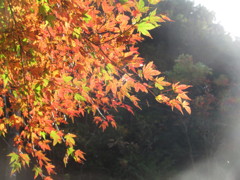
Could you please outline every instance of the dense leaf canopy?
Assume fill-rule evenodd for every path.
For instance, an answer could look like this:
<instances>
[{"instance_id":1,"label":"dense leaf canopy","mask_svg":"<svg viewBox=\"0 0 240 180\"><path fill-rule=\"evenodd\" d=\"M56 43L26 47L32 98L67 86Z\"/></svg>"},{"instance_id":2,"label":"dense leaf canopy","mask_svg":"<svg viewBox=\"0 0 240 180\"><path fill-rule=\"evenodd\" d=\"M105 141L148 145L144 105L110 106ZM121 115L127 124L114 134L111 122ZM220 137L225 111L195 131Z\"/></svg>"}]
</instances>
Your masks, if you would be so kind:
<instances>
[{"instance_id":1,"label":"dense leaf canopy","mask_svg":"<svg viewBox=\"0 0 240 180\"><path fill-rule=\"evenodd\" d=\"M151 36L148 32L158 26L160 22L171 20L162 14L157 14L152 6L160 0L149 0L148 4L142 0L138 1L92 0L2 0L0 6L1 27L0 44L0 131L2 136L8 134L10 129L15 129L14 142L17 150L9 154L12 168L12 174L20 170L22 166L29 166L30 160L34 165L35 178L40 175L43 179L51 179L48 175L55 174L54 166L46 154L56 145L62 143L66 145L66 153L63 160L66 165L70 156L80 163L84 161L84 152L74 149L76 135L61 130L60 125L74 121L75 117L84 116L88 113L92 113L96 124L104 130L110 124L116 128L116 123L113 115L109 114L110 109L124 108L133 113L131 106L125 102L129 101L139 109L138 99L135 94L140 91L153 94L158 102L166 104L183 112L182 108L191 113L188 101L189 100L185 90L190 86L178 84L174 84L164 81L164 77L160 76L161 72L156 69L152 62L145 65L142 58L140 58L136 44L144 39L140 35ZM153 87L159 90L157 94L152 91Z\"/></svg>"}]
</instances>

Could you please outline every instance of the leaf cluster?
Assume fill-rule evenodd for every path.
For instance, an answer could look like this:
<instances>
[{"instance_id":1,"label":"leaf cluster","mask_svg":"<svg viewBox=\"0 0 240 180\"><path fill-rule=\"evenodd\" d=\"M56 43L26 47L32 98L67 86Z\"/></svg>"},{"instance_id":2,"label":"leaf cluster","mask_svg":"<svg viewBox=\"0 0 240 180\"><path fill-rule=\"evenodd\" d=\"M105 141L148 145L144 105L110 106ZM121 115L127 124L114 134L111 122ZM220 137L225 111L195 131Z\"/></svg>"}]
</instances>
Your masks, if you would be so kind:
<instances>
[{"instance_id":1,"label":"leaf cluster","mask_svg":"<svg viewBox=\"0 0 240 180\"><path fill-rule=\"evenodd\" d=\"M74 148L76 135L62 130L60 125L69 124L77 117L92 113L94 122L104 131L109 125L116 127L115 117L108 112L112 109L124 108L133 113L132 107L125 103L127 99L136 107L141 108L135 93L140 91L153 94L158 102L166 104L183 112L182 108L191 113L188 102L189 99L185 90L191 86L167 83L152 63L144 64L143 59L139 57L139 53L136 44L144 39L140 35L150 36L149 31L169 19L163 15L156 15L156 10L149 12L151 6L159 1L149 1L149 5L145 5L144 0L136 1L131 0L122 2L107 0L90 0L86 1L82 0L61 1L57 0L39 0L35 1L25 0L6 0L2 5L6 10L0 11L0 15L3 19L0 24L4 28L0 38L0 86L0 128L2 136L8 133L8 129L13 129L19 133L13 139L18 152L10 154L13 172L19 171L21 165L29 164L30 159L34 164L35 179L39 176L45 179L51 179L51 175L55 173L54 166L47 154L55 146L63 143L66 147L66 152L63 161L66 166L69 158L73 158L76 162L83 163L85 159L82 151ZM155 87L157 94L152 91Z\"/></svg>"}]
</instances>

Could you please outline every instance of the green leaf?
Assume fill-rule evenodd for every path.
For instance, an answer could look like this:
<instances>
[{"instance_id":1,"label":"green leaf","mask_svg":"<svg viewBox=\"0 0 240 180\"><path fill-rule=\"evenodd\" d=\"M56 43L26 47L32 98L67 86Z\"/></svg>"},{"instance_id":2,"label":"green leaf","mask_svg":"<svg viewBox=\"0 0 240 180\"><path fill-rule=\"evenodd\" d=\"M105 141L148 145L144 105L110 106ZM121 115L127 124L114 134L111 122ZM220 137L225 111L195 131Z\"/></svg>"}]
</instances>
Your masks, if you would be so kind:
<instances>
[{"instance_id":1,"label":"green leaf","mask_svg":"<svg viewBox=\"0 0 240 180\"><path fill-rule=\"evenodd\" d=\"M75 27L73 31L73 36L77 37L75 38L80 38L81 36L82 29L79 27Z\"/></svg>"},{"instance_id":2,"label":"green leaf","mask_svg":"<svg viewBox=\"0 0 240 180\"><path fill-rule=\"evenodd\" d=\"M34 9L30 8L30 10L33 14L35 12Z\"/></svg>"},{"instance_id":3,"label":"green leaf","mask_svg":"<svg viewBox=\"0 0 240 180\"><path fill-rule=\"evenodd\" d=\"M0 3L0 8L3 9L5 8L4 3L5 2L1 0Z\"/></svg>"},{"instance_id":4,"label":"green leaf","mask_svg":"<svg viewBox=\"0 0 240 180\"><path fill-rule=\"evenodd\" d=\"M18 97L17 91L13 90L12 92L15 98Z\"/></svg>"},{"instance_id":5,"label":"green leaf","mask_svg":"<svg viewBox=\"0 0 240 180\"><path fill-rule=\"evenodd\" d=\"M84 14L83 20L88 23L92 18L90 15L86 14Z\"/></svg>"},{"instance_id":6,"label":"green leaf","mask_svg":"<svg viewBox=\"0 0 240 180\"><path fill-rule=\"evenodd\" d=\"M139 3L138 1L137 6L139 9L144 8L145 4L144 0L139 0Z\"/></svg>"},{"instance_id":7,"label":"green leaf","mask_svg":"<svg viewBox=\"0 0 240 180\"><path fill-rule=\"evenodd\" d=\"M39 83L38 83L34 85L33 89L36 94L36 95L40 95L42 89L42 85Z\"/></svg>"},{"instance_id":8,"label":"green leaf","mask_svg":"<svg viewBox=\"0 0 240 180\"><path fill-rule=\"evenodd\" d=\"M38 177L39 174L42 174L42 169L40 167L34 166L33 171L35 172L34 179L37 177Z\"/></svg>"},{"instance_id":9,"label":"green leaf","mask_svg":"<svg viewBox=\"0 0 240 180\"><path fill-rule=\"evenodd\" d=\"M12 157L10 159L10 163L8 163L12 165L10 165L12 169L11 171L11 174L14 174L15 172L20 170L21 169L21 165L19 161L19 155L13 152L9 154L6 156Z\"/></svg>"},{"instance_id":10,"label":"green leaf","mask_svg":"<svg viewBox=\"0 0 240 180\"><path fill-rule=\"evenodd\" d=\"M155 87L159 89L159 90L163 90L165 88L163 86L157 83L155 83Z\"/></svg>"},{"instance_id":11,"label":"green leaf","mask_svg":"<svg viewBox=\"0 0 240 180\"><path fill-rule=\"evenodd\" d=\"M10 165L12 167L11 174L11 175L15 173L17 170L19 172L21 168L21 164L19 162L15 162Z\"/></svg>"},{"instance_id":12,"label":"green leaf","mask_svg":"<svg viewBox=\"0 0 240 180\"><path fill-rule=\"evenodd\" d=\"M56 131L51 131L50 136L53 140L53 146L57 145L56 144L61 142L61 138L60 137L57 133Z\"/></svg>"},{"instance_id":13,"label":"green leaf","mask_svg":"<svg viewBox=\"0 0 240 180\"><path fill-rule=\"evenodd\" d=\"M92 90L90 88L86 86L82 86L83 90L88 92L88 91Z\"/></svg>"},{"instance_id":14,"label":"green leaf","mask_svg":"<svg viewBox=\"0 0 240 180\"><path fill-rule=\"evenodd\" d=\"M144 35L149 36L150 36L150 33L148 31L153 29L157 27L158 27L158 25L154 25L150 23L144 22L141 23L137 25L138 31Z\"/></svg>"},{"instance_id":15,"label":"green leaf","mask_svg":"<svg viewBox=\"0 0 240 180\"><path fill-rule=\"evenodd\" d=\"M28 38L25 38L21 41L25 42L28 42Z\"/></svg>"},{"instance_id":16,"label":"green leaf","mask_svg":"<svg viewBox=\"0 0 240 180\"><path fill-rule=\"evenodd\" d=\"M4 84L4 86L5 88L8 83L9 81L9 78L7 74L3 74L2 77Z\"/></svg>"},{"instance_id":17,"label":"green leaf","mask_svg":"<svg viewBox=\"0 0 240 180\"><path fill-rule=\"evenodd\" d=\"M161 19L160 17L156 16L150 16L149 18L149 22L153 24L155 27L159 27L161 25L158 24Z\"/></svg>"},{"instance_id":18,"label":"green leaf","mask_svg":"<svg viewBox=\"0 0 240 180\"><path fill-rule=\"evenodd\" d=\"M63 79L65 82L68 82L72 80L74 78L71 76L64 76Z\"/></svg>"},{"instance_id":19,"label":"green leaf","mask_svg":"<svg viewBox=\"0 0 240 180\"><path fill-rule=\"evenodd\" d=\"M142 22L146 22L153 25L153 26L157 27L161 26L157 23L159 23L161 19L159 16L154 15L150 15L150 16L145 17L147 18L142 19Z\"/></svg>"},{"instance_id":20,"label":"green leaf","mask_svg":"<svg viewBox=\"0 0 240 180\"><path fill-rule=\"evenodd\" d=\"M110 73L115 71L114 66L112 64L108 63L106 67L107 71Z\"/></svg>"},{"instance_id":21,"label":"green leaf","mask_svg":"<svg viewBox=\"0 0 240 180\"><path fill-rule=\"evenodd\" d=\"M19 157L19 155L13 152L7 155L7 156L11 157L10 160L10 164L16 161L18 161Z\"/></svg>"},{"instance_id":22,"label":"green leaf","mask_svg":"<svg viewBox=\"0 0 240 180\"><path fill-rule=\"evenodd\" d=\"M137 2L137 7L140 12L146 12L150 9L147 7L145 7L145 3L144 0L139 0L138 4Z\"/></svg>"},{"instance_id":23,"label":"green leaf","mask_svg":"<svg viewBox=\"0 0 240 180\"><path fill-rule=\"evenodd\" d=\"M76 93L74 96L74 99L78 101L86 101L86 99L82 96L80 94Z\"/></svg>"},{"instance_id":24,"label":"green leaf","mask_svg":"<svg viewBox=\"0 0 240 180\"><path fill-rule=\"evenodd\" d=\"M118 1L122 4L124 4L129 1L127 0L120 0Z\"/></svg>"},{"instance_id":25,"label":"green leaf","mask_svg":"<svg viewBox=\"0 0 240 180\"><path fill-rule=\"evenodd\" d=\"M75 140L72 138L76 137L76 135L68 133L68 134L63 137L66 139L66 143L71 147L75 145Z\"/></svg>"},{"instance_id":26,"label":"green leaf","mask_svg":"<svg viewBox=\"0 0 240 180\"><path fill-rule=\"evenodd\" d=\"M70 147L67 149L67 155L69 156L70 155L74 155L73 152L75 151L74 148Z\"/></svg>"},{"instance_id":27,"label":"green leaf","mask_svg":"<svg viewBox=\"0 0 240 180\"><path fill-rule=\"evenodd\" d=\"M157 11L157 8L155 9L151 12L148 14L151 16L155 16Z\"/></svg>"},{"instance_id":28,"label":"green leaf","mask_svg":"<svg viewBox=\"0 0 240 180\"><path fill-rule=\"evenodd\" d=\"M56 17L52 15L47 15L46 18L46 20L48 23L49 24L53 27L54 26L54 22L56 19Z\"/></svg>"},{"instance_id":29,"label":"green leaf","mask_svg":"<svg viewBox=\"0 0 240 180\"><path fill-rule=\"evenodd\" d=\"M45 17L47 14L51 9L48 5L47 3L42 3L44 4L40 5L39 10L40 14L44 15Z\"/></svg>"},{"instance_id":30,"label":"green leaf","mask_svg":"<svg viewBox=\"0 0 240 180\"><path fill-rule=\"evenodd\" d=\"M43 79L43 86L46 87L48 85L49 81L48 79Z\"/></svg>"},{"instance_id":31,"label":"green leaf","mask_svg":"<svg viewBox=\"0 0 240 180\"><path fill-rule=\"evenodd\" d=\"M41 130L40 135L45 141L46 137L46 133L42 131Z\"/></svg>"},{"instance_id":32,"label":"green leaf","mask_svg":"<svg viewBox=\"0 0 240 180\"><path fill-rule=\"evenodd\" d=\"M0 54L0 59L6 58L6 56L4 54Z\"/></svg>"},{"instance_id":33,"label":"green leaf","mask_svg":"<svg viewBox=\"0 0 240 180\"><path fill-rule=\"evenodd\" d=\"M16 51L19 56L20 54L21 46L19 45L16 46Z\"/></svg>"}]
</instances>

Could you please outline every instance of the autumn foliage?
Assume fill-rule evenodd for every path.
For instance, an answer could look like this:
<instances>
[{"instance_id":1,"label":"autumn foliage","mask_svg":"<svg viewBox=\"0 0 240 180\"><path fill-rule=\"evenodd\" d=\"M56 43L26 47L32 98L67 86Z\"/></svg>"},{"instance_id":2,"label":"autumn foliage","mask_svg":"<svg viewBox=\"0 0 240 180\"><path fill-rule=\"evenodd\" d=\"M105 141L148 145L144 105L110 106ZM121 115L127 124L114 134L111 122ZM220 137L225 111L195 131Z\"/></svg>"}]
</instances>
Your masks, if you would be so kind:
<instances>
[{"instance_id":1,"label":"autumn foliage","mask_svg":"<svg viewBox=\"0 0 240 180\"><path fill-rule=\"evenodd\" d=\"M61 130L60 125L71 123L77 117L92 113L94 117L93 121L103 130L110 125L116 128L116 123L113 115L109 114L110 109L124 108L133 113L132 107L125 101L131 101L134 106L141 108L137 102L141 101L135 96L136 92L141 92L153 94L158 102L167 104L183 113L183 108L191 114L186 89L190 86L177 83L173 84L165 81L160 71L156 70L152 62L145 65L138 52L137 44L143 40L141 35L152 36L148 33L162 22L171 20L166 16L158 13L152 6L161 0L151 0L147 2L135 0L10 0L2 0L0 6L1 27L0 42L0 132L2 136L6 136L10 129L16 129L14 140L16 151L9 154L13 173L19 171L22 166L29 166L31 161L36 178L39 174L42 178L50 179L51 174L55 173L54 166L46 154L54 146L61 143L66 145L66 153L62 160L66 165L70 157L81 164L84 160L84 153L80 150L74 149L76 135Z\"/></svg>"}]
</instances>

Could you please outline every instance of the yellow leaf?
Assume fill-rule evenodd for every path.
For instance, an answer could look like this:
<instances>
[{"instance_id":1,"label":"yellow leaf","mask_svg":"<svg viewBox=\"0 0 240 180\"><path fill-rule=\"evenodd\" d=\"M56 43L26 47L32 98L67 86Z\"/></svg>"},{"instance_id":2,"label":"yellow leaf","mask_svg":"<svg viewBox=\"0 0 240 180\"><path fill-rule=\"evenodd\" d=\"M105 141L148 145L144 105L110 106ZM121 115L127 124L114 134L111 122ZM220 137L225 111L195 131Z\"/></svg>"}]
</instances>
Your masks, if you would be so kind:
<instances>
[{"instance_id":1,"label":"yellow leaf","mask_svg":"<svg viewBox=\"0 0 240 180\"><path fill-rule=\"evenodd\" d=\"M161 1L162 0L148 0L149 3L153 5L155 5Z\"/></svg>"}]
</instances>

